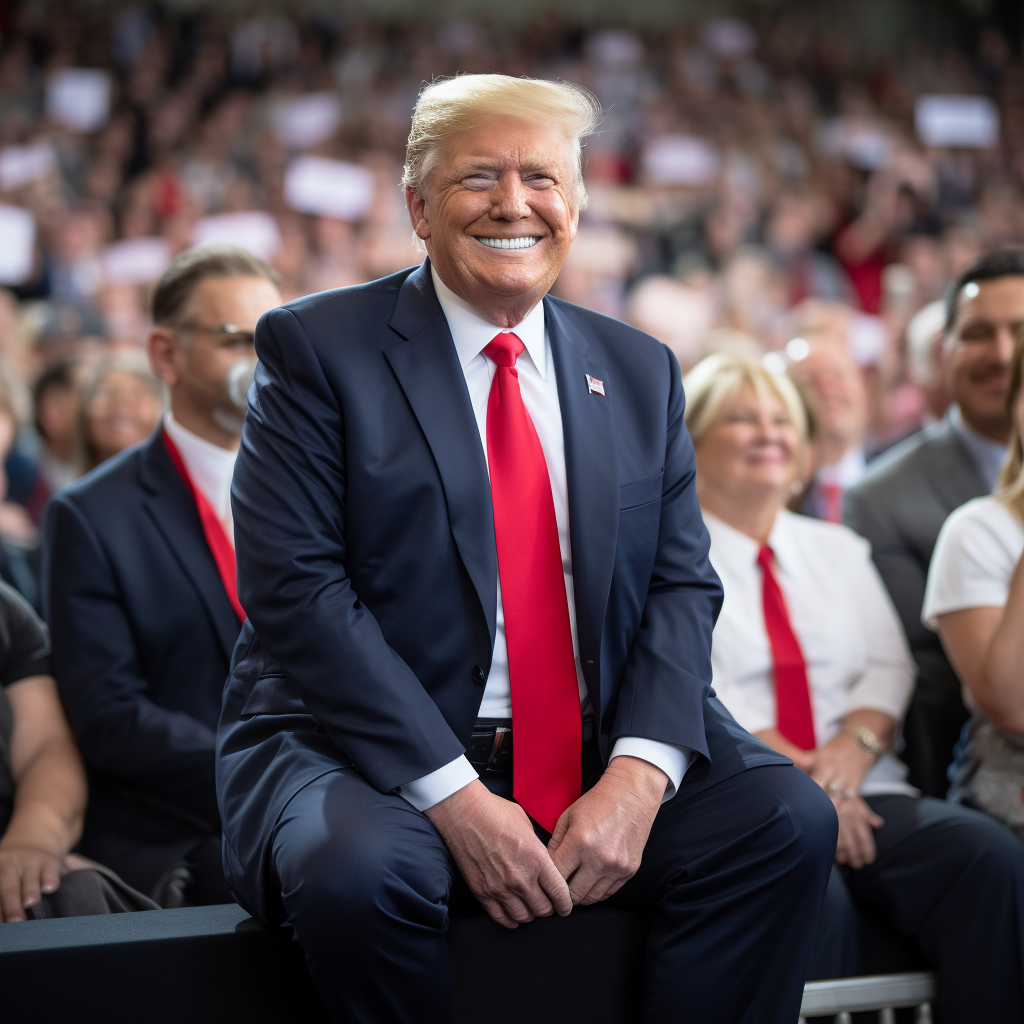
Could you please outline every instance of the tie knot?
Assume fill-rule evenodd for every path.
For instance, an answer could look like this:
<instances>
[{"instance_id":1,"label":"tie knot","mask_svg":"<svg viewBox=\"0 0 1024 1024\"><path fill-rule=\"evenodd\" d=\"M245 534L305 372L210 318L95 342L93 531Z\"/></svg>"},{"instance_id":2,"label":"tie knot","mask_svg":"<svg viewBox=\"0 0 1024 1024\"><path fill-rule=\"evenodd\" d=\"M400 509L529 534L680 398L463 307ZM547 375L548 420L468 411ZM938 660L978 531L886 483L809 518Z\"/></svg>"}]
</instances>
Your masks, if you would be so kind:
<instances>
[{"instance_id":1,"label":"tie knot","mask_svg":"<svg viewBox=\"0 0 1024 1024\"><path fill-rule=\"evenodd\" d=\"M762 569L768 571L771 567L771 563L774 556L771 547L767 545L763 545L759 550L757 560Z\"/></svg>"},{"instance_id":2,"label":"tie knot","mask_svg":"<svg viewBox=\"0 0 1024 1024\"><path fill-rule=\"evenodd\" d=\"M484 354L495 362L498 366L507 367L514 367L518 357L523 351L525 347L523 343L513 332L500 332L483 350Z\"/></svg>"}]
</instances>

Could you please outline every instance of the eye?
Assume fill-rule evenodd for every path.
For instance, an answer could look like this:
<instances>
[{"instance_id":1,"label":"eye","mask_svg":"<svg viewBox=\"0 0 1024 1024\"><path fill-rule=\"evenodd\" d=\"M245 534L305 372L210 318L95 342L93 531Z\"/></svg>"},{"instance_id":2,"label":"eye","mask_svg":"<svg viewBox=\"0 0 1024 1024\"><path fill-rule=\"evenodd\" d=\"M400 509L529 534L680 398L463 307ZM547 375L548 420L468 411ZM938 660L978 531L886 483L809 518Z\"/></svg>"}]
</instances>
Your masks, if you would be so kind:
<instances>
[{"instance_id":1,"label":"eye","mask_svg":"<svg viewBox=\"0 0 1024 1024\"><path fill-rule=\"evenodd\" d=\"M524 182L531 187L540 189L552 187L555 183L554 179L549 176L541 174L536 174L525 177Z\"/></svg>"},{"instance_id":2,"label":"eye","mask_svg":"<svg viewBox=\"0 0 1024 1024\"><path fill-rule=\"evenodd\" d=\"M480 191L489 189L494 183L494 177L489 175L481 174L473 174L462 179L462 185L468 189L475 191Z\"/></svg>"}]
</instances>

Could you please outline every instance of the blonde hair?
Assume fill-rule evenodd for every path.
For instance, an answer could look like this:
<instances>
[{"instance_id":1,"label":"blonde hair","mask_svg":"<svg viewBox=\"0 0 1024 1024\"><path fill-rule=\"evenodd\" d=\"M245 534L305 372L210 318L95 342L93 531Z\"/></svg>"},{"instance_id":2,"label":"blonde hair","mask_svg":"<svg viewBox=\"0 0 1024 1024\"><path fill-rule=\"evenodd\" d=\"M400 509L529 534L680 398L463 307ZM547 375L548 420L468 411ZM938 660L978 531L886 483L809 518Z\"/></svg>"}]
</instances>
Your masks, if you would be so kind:
<instances>
[{"instance_id":1,"label":"blonde hair","mask_svg":"<svg viewBox=\"0 0 1024 1024\"><path fill-rule=\"evenodd\" d=\"M582 142L595 130L601 115L600 101L590 92L579 85L494 74L466 74L436 80L422 88L413 112L402 181L403 188L420 189L431 171L440 145L453 133L475 127L487 118L504 117L560 127L572 145L574 157L574 180L571 195L577 209L585 208L587 200L582 173Z\"/></svg>"},{"instance_id":2,"label":"blonde hair","mask_svg":"<svg viewBox=\"0 0 1024 1024\"><path fill-rule=\"evenodd\" d=\"M683 383L686 400L685 421L694 444L698 444L703 436L718 417L724 405L737 396L744 386L750 386L761 399L770 394L781 402L802 443L806 443L808 438L808 425L806 409L795 385L788 377L775 373L757 361L724 353L716 353L703 359L684 376Z\"/></svg>"},{"instance_id":3,"label":"blonde hair","mask_svg":"<svg viewBox=\"0 0 1024 1024\"><path fill-rule=\"evenodd\" d=\"M1012 425L1007 454L1000 470L995 495L1024 522L1024 440L1021 436L1016 417L1016 409L1024 384L1024 327L1018 331L1014 349L1007 399L1007 405Z\"/></svg>"}]
</instances>

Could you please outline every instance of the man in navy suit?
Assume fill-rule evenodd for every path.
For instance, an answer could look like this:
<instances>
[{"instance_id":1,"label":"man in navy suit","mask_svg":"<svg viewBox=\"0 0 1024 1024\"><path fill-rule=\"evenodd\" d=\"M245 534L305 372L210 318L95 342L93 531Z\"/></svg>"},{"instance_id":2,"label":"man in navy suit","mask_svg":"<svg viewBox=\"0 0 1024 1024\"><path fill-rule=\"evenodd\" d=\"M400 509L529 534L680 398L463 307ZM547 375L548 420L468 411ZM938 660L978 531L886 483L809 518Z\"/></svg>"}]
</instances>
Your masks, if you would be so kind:
<instances>
[{"instance_id":1,"label":"man in navy suit","mask_svg":"<svg viewBox=\"0 0 1024 1024\"><path fill-rule=\"evenodd\" d=\"M710 690L710 645L721 596L694 490L694 455L685 427L680 370L668 349L632 328L546 296L565 259L583 201L579 141L597 121L596 101L578 87L489 75L460 77L425 88L414 113L405 174L407 209L430 258L421 267L363 286L305 297L266 315L257 328L258 371L233 484L240 595L250 617L238 640L218 736L218 784L227 878L241 903L262 920L291 926L332 1017L349 1022L441 1022L451 1019L451 985L445 933L449 905L471 896L506 928L604 899L653 911L645 1002L647 1020L794 1021L837 835L834 812L819 786L737 726Z\"/></svg>"},{"instance_id":2,"label":"man in navy suit","mask_svg":"<svg viewBox=\"0 0 1024 1024\"><path fill-rule=\"evenodd\" d=\"M253 334L258 317L280 301L275 274L264 262L236 247L210 246L184 252L167 271L153 294L154 325L147 340L152 366L168 387L170 409L149 441L120 454L55 496L45 515L44 602L52 636L55 676L90 777L90 800L80 851L116 870L131 885L165 903L216 903L231 900L222 872L214 773L215 731L232 650L244 618L235 590L229 495L243 415L231 400L226 381L233 368L254 357Z\"/></svg>"}]
</instances>

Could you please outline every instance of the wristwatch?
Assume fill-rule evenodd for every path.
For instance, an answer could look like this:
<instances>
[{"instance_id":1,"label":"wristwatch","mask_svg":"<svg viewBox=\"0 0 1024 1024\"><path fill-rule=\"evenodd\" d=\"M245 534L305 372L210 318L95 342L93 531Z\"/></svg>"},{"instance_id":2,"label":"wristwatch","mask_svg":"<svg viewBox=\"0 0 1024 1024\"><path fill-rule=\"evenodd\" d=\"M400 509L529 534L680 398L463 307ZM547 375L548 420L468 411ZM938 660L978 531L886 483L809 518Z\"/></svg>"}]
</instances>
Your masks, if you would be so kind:
<instances>
[{"instance_id":1,"label":"wristwatch","mask_svg":"<svg viewBox=\"0 0 1024 1024\"><path fill-rule=\"evenodd\" d=\"M884 752L884 746L877 736L870 728L863 726L858 726L847 728L843 730L846 734L852 736L857 742L860 747L866 752L877 758Z\"/></svg>"}]
</instances>

